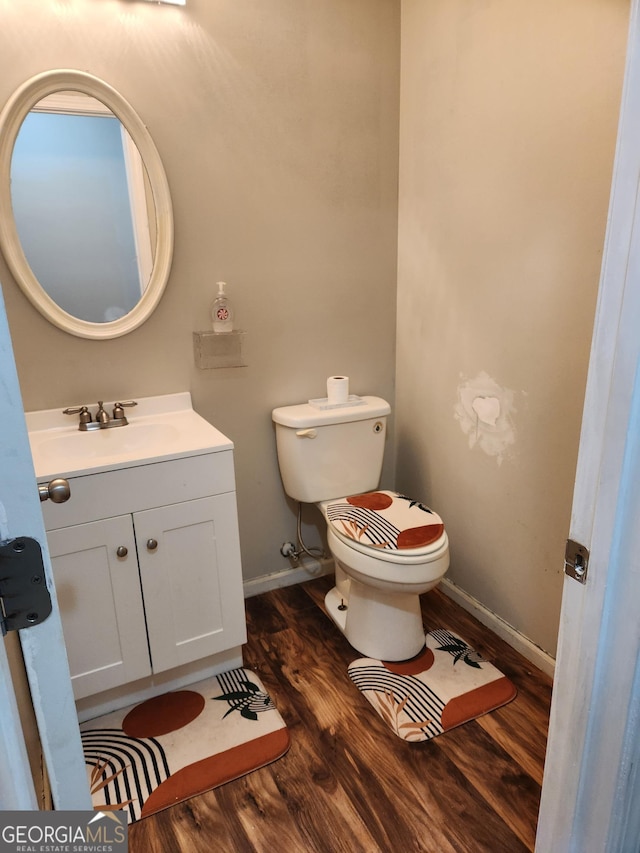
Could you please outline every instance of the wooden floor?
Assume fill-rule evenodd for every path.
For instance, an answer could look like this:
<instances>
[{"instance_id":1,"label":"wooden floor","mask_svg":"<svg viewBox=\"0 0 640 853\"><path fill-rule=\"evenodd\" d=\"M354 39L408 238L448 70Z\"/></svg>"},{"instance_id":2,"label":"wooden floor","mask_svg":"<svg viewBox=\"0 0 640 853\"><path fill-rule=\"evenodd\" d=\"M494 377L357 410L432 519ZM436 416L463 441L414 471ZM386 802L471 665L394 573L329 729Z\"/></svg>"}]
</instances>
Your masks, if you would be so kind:
<instances>
[{"instance_id":1,"label":"wooden floor","mask_svg":"<svg viewBox=\"0 0 640 853\"><path fill-rule=\"evenodd\" d=\"M321 604L332 579L327 577L246 600L249 641L245 649L245 666L258 674L291 730L292 745L285 757L243 778L144 819L130 827L130 853L252 853L297 853L302 850L323 853L394 851L430 853L512 853L533 850L543 767L552 681L436 589L422 597L426 630L441 627L458 634L509 677L518 688L518 697L508 705L424 743L410 744L393 735L348 678L347 665L358 656L326 615Z\"/></svg>"}]
</instances>

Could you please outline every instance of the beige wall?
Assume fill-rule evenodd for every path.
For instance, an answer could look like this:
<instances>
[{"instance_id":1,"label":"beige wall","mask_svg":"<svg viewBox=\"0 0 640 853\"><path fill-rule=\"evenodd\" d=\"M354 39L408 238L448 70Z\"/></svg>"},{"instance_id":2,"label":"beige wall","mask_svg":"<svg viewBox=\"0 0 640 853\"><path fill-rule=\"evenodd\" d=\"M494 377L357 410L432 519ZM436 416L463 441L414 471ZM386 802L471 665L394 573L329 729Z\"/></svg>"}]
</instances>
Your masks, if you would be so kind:
<instances>
[{"instance_id":1,"label":"beige wall","mask_svg":"<svg viewBox=\"0 0 640 853\"><path fill-rule=\"evenodd\" d=\"M402 0L402 39L396 427L398 487L432 502L445 518L451 541L450 579L548 652L555 651L562 581L564 543L568 532L584 387L606 221L629 10L628 0L483 0Z\"/></svg>"},{"instance_id":2,"label":"beige wall","mask_svg":"<svg viewBox=\"0 0 640 853\"><path fill-rule=\"evenodd\" d=\"M322 395L327 375L346 372L356 393L376 393L393 401L394 377L400 9L397 0L324 0L314 3L283 0L189 0L185 9L127 0L1 0L0 105L28 77L50 68L79 68L105 79L127 98L148 126L165 164L173 200L176 230L174 264L166 293L154 316L136 332L114 341L93 342L71 337L47 324L26 301L0 258L0 277L7 306L25 408L34 409L190 390L196 410L234 439L244 573L248 580L289 566L278 552L282 541L295 538L295 514L285 499L278 474L270 409ZM193 366L192 331L208 327L208 307L218 279L226 280L237 311L237 325L245 330L247 368L203 371ZM310 545L318 534L309 528Z\"/></svg>"}]
</instances>

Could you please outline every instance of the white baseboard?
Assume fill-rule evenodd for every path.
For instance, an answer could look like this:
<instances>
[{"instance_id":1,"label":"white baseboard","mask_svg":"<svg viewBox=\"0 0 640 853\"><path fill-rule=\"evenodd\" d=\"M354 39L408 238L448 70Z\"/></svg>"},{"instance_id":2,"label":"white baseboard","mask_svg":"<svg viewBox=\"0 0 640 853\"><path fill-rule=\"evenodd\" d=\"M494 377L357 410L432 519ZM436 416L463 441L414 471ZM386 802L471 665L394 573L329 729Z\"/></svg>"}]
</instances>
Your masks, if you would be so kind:
<instances>
[{"instance_id":1,"label":"white baseboard","mask_svg":"<svg viewBox=\"0 0 640 853\"><path fill-rule=\"evenodd\" d=\"M305 582L333 572L334 568L333 560L329 557L318 560L308 559L303 566L283 570L246 581L243 583L245 599L271 590Z\"/></svg>"},{"instance_id":2,"label":"white baseboard","mask_svg":"<svg viewBox=\"0 0 640 853\"><path fill-rule=\"evenodd\" d=\"M439 588L449 597L505 641L513 648L533 664L552 678L555 670L555 659L501 618L459 587L446 578L441 581Z\"/></svg>"}]
</instances>

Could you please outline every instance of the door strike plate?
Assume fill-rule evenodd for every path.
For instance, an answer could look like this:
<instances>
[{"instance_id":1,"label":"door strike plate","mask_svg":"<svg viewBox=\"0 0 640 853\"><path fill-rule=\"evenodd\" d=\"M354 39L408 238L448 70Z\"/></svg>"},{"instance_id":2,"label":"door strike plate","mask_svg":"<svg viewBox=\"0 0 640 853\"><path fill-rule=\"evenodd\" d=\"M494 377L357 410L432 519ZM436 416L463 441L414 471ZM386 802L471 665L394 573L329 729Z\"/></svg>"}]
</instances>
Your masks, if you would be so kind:
<instances>
[{"instance_id":1,"label":"door strike plate","mask_svg":"<svg viewBox=\"0 0 640 853\"><path fill-rule=\"evenodd\" d=\"M586 583L589 555L588 549L574 540L568 539L566 545L564 567L565 574L583 584Z\"/></svg>"},{"instance_id":2,"label":"door strike plate","mask_svg":"<svg viewBox=\"0 0 640 853\"><path fill-rule=\"evenodd\" d=\"M0 544L0 626L3 637L8 631L23 629L40 623L48 617L52 610L51 598L47 587L41 549L39 543L34 539L27 537L20 537Z\"/></svg>"}]
</instances>

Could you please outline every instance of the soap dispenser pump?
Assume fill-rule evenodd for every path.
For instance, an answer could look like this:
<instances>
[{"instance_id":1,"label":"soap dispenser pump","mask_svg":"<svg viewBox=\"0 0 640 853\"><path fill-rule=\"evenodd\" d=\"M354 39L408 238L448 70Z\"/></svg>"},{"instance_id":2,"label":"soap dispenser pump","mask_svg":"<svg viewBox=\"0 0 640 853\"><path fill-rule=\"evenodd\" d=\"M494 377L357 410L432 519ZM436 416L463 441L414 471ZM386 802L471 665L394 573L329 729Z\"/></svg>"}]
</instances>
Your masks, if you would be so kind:
<instances>
[{"instance_id":1,"label":"soap dispenser pump","mask_svg":"<svg viewBox=\"0 0 640 853\"><path fill-rule=\"evenodd\" d=\"M216 297L211 306L211 315L213 331L226 333L233 331L233 308L225 292L226 283L221 281L217 282L218 292Z\"/></svg>"}]
</instances>

